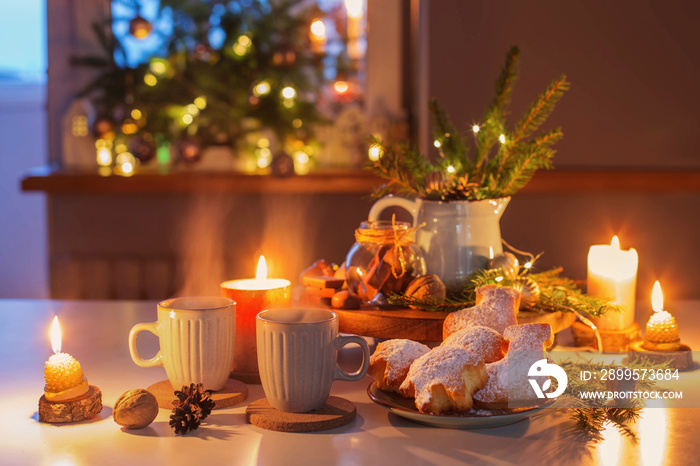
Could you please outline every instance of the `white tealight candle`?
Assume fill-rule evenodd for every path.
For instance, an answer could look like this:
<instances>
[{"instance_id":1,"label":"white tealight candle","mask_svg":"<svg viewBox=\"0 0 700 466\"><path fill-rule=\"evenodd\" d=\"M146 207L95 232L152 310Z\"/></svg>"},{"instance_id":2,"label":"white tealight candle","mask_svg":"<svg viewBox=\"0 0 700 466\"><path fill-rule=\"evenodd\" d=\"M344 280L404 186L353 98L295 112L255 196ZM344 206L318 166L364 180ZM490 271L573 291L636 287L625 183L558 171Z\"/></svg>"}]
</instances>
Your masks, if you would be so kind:
<instances>
[{"instance_id":1,"label":"white tealight candle","mask_svg":"<svg viewBox=\"0 0 700 466\"><path fill-rule=\"evenodd\" d=\"M589 295L611 299L613 303L622 307L622 312L609 312L603 317L594 319L594 323L601 329L612 330L623 330L633 325L634 321L636 285L638 262L638 256L635 249L621 250L618 237L614 236L610 245L591 245L588 256L588 268L587 291Z\"/></svg>"}]
</instances>

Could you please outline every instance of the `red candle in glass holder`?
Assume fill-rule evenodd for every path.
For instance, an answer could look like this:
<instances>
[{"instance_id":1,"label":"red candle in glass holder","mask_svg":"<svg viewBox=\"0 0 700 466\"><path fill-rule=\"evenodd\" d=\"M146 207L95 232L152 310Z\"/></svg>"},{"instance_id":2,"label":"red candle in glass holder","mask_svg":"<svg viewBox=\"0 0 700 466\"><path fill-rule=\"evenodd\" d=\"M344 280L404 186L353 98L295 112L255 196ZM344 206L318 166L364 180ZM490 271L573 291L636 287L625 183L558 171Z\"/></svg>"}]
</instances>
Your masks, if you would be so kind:
<instances>
[{"instance_id":1,"label":"red candle in glass holder","mask_svg":"<svg viewBox=\"0 0 700 466\"><path fill-rule=\"evenodd\" d=\"M268 309L291 307L291 284L289 280L274 278L267 278L267 266L264 256L260 256L255 279L232 280L224 282L220 285L221 295L233 299L236 303L236 331L234 357L232 376L246 383L260 383L257 359L256 330L256 316L260 311Z\"/></svg>"}]
</instances>

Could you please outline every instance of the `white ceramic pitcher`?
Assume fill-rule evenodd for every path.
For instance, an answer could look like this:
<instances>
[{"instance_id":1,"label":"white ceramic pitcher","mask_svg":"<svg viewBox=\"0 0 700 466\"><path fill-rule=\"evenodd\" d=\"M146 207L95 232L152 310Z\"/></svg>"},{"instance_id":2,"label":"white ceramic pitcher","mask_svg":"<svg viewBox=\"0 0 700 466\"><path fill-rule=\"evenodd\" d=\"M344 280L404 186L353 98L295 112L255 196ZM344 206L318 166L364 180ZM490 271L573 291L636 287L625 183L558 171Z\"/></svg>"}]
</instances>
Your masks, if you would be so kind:
<instances>
[{"instance_id":1,"label":"white ceramic pitcher","mask_svg":"<svg viewBox=\"0 0 700 466\"><path fill-rule=\"evenodd\" d=\"M387 196L377 201L370 210L369 221L378 220L382 211L390 207L400 207L412 214L414 227L424 222L425 225L416 232L416 243L423 251L428 274L437 274L446 284L466 278L473 271L484 268L488 259L503 253L499 221L511 197L473 201L439 201L418 199L414 200L393 196Z\"/></svg>"}]
</instances>

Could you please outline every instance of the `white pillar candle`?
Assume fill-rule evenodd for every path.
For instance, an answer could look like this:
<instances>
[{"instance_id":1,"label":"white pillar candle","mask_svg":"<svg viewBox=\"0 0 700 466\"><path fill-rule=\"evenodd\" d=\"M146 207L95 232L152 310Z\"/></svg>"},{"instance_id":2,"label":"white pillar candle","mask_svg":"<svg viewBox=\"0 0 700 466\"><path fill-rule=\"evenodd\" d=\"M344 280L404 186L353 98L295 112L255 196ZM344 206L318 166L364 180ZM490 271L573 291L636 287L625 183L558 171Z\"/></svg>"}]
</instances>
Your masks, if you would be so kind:
<instances>
[{"instance_id":1,"label":"white pillar candle","mask_svg":"<svg viewBox=\"0 0 700 466\"><path fill-rule=\"evenodd\" d=\"M618 237L614 236L610 245L594 245L590 247L588 258L587 292L589 295L611 299L613 303L622 306L622 312L608 312L603 317L594 319L594 323L601 329L618 330L629 328L634 322L636 285L638 262L638 256L635 249L625 250L620 249Z\"/></svg>"}]
</instances>

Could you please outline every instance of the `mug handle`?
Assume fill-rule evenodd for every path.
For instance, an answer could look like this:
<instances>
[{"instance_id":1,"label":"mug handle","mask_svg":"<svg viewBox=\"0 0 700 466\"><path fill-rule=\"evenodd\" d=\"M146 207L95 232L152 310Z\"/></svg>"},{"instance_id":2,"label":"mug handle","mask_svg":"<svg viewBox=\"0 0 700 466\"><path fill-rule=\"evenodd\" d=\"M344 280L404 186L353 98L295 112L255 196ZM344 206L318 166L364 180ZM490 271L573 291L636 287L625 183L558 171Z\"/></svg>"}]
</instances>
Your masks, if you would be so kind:
<instances>
[{"instance_id":1,"label":"mug handle","mask_svg":"<svg viewBox=\"0 0 700 466\"><path fill-rule=\"evenodd\" d=\"M361 347L363 355L363 361L361 367L355 372L351 373L347 373L338 366L336 360L336 367L334 379L335 380L357 381L363 378L368 370L369 362L369 348L366 341L361 336L353 335L341 336L343 335L337 337L335 341L336 349L339 350L350 343L356 343Z\"/></svg>"},{"instance_id":2,"label":"mug handle","mask_svg":"<svg viewBox=\"0 0 700 466\"><path fill-rule=\"evenodd\" d=\"M406 198L389 195L378 200L371 208L369 212L368 219L370 221L375 221L379 219L381 212L390 207L400 207L408 211L412 215L414 226L416 221L418 209L418 201L412 200Z\"/></svg>"},{"instance_id":3,"label":"mug handle","mask_svg":"<svg viewBox=\"0 0 700 466\"><path fill-rule=\"evenodd\" d=\"M154 357L148 360L145 360L140 356L136 347L136 335L142 331L148 331L159 337L157 326L157 322L151 323L139 323L132 328L129 334L129 349L132 360L140 367L145 367L162 366L163 364L160 349Z\"/></svg>"}]
</instances>

